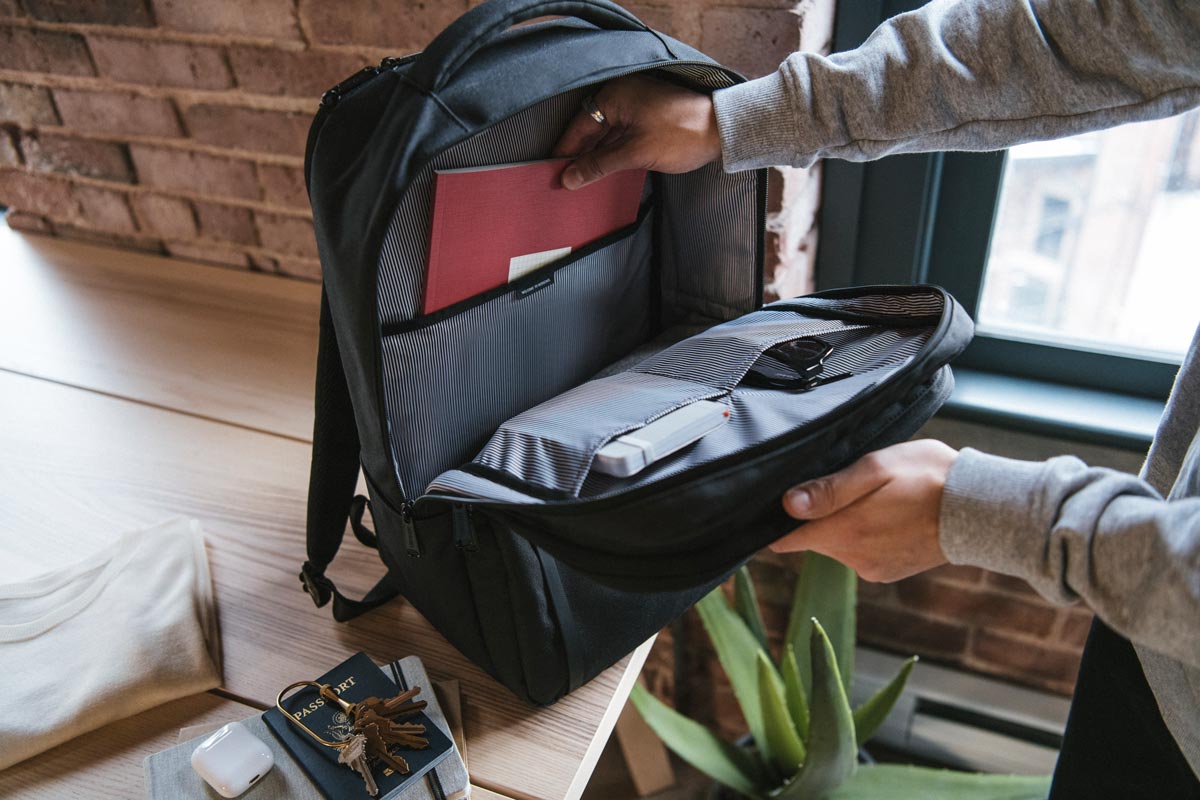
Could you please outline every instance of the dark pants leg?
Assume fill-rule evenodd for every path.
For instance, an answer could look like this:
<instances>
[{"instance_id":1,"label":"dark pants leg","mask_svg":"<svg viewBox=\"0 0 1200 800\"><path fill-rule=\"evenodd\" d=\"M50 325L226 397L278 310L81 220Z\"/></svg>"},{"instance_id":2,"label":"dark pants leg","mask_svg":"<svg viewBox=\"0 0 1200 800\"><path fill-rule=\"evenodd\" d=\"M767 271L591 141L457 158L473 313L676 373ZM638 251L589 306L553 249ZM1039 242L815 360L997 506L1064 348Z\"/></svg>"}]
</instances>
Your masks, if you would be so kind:
<instances>
[{"instance_id":1,"label":"dark pants leg","mask_svg":"<svg viewBox=\"0 0 1200 800\"><path fill-rule=\"evenodd\" d=\"M1118 800L1200 800L1200 785L1163 721L1136 654L1130 642L1096 618L1085 646L1061 751L1055 771L1050 800Z\"/></svg>"}]
</instances>

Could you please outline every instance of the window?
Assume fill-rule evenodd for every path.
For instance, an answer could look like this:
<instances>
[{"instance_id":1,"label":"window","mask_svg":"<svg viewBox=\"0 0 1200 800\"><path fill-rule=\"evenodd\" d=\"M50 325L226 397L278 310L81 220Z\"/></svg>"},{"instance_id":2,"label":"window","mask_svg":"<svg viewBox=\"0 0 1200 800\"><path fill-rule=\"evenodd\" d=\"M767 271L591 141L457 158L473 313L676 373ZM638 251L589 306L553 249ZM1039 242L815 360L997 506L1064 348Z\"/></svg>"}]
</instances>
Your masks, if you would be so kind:
<instances>
[{"instance_id":1,"label":"window","mask_svg":"<svg viewBox=\"0 0 1200 800\"><path fill-rule=\"evenodd\" d=\"M1000 185L1000 201L984 275L977 321L982 332L1072 346L1090 347L1117 353L1149 353L1169 359L1181 358L1200 319L1200 274L1196 261L1200 243L1200 111L1180 116L1129 125L1054 141L1025 144L1009 150Z\"/></svg>"},{"instance_id":2,"label":"window","mask_svg":"<svg viewBox=\"0 0 1200 800\"><path fill-rule=\"evenodd\" d=\"M1062 383L1165 399L1200 316L1200 155L1200 110L1180 116L1047 142L1032 143L997 153L938 153L894 156L865 164L825 162L821 237L815 276L818 288L871 283L930 282L945 286L977 320L977 337L958 365ZM840 4L834 49L855 48L884 18L921 5L913 0L888 0Z\"/></svg>"}]
</instances>

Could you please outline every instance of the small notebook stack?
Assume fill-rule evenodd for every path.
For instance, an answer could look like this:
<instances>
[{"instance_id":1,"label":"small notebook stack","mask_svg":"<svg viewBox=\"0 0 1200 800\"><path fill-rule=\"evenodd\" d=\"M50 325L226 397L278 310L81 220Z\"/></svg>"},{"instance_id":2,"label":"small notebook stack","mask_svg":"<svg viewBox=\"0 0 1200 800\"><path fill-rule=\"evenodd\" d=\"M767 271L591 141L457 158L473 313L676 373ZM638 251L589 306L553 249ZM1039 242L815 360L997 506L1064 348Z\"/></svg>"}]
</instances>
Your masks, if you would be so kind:
<instances>
[{"instance_id":1,"label":"small notebook stack","mask_svg":"<svg viewBox=\"0 0 1200 800\"><path fill-rule=\"evenodd\" d=\"M415 699L427 702L424 714L405 718L405 722L425 723L429 748L400 752L411 768L407 775L387 774L380 764L373 770L380 791L374 800L461 800L470 796L470 783L461 749L461 721L456 727L449 722L420 660L413 655L377 669L361 652L316 680L320 683L343 684L353 675L353 685L339 695L351 703L369 696L391 696L410 687L421 687ZM369 797L361 778L347 767L336 763L336 751L306 740L307 734L284 720L276 708L240 722L271 749L275 762L274 769L242 795L247 800L355 800ZM148 757L144 764L147 796L153 800L198 800L220 797L190 767L191 752L213 731L207 730L180 745ZM315 732L335 739L338 720L328 706L304 719ZM286 699L283 705L293 711L313 698L294 695L294 710Z\"/></svg>"}]
</instances>

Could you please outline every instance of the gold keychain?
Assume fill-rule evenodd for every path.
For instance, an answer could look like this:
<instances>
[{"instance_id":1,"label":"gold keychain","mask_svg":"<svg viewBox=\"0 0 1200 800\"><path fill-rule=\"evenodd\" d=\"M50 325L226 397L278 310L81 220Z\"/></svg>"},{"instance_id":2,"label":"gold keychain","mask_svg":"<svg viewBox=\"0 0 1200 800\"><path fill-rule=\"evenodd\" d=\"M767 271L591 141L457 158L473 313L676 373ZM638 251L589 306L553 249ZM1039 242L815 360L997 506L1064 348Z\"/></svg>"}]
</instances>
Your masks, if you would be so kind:
<instances>
[{"instance_id":1,"label":"gold keychain","mask_svg":"<svg viewBox=\"0 0 1200 800\"><path fill-rule=\"evenodd\" d=\"M368 794L374 798L379 792L371 768L371 761L378 760L400 774L409 773L408 763L401 757L390 752L390 747L396 745L412 749L423 749L428 746L428 740L423 735L426 727L421 724L395 722L397 718L412 715L425 709L427 702L412 700L420 691L420 687L412 687L390 699L369 697L357 703L350 703L342 699L329 685L308 681L298 681L284 688L277 696L275 705L285 718L300 728L311 738L323 746L339 750L338 761L354 770L363 778ZM330 741L317 734L283 707L282 701L287 693L302 687L314 687L324 700L334 703L345 715L349 723L350 736L343 741Z\"/></svg>"}]
</instances>

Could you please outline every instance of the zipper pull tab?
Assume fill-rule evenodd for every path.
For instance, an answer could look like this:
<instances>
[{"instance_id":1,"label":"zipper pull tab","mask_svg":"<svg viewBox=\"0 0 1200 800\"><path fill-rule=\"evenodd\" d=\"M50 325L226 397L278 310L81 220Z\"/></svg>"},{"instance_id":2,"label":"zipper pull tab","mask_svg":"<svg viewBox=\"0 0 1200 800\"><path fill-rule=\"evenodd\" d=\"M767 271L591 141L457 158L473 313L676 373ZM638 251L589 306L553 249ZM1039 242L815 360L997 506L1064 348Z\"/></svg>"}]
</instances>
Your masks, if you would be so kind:
<instances>
[{"instance_id":1,"label":"zipper pull tab","mask_svg":"<svg viewBox=\"0 0 1200 800\"><path fill-rule=\"evenodd\" d=\"M381 71L375 66L366 66L324 93L321 98L320 105L327 108L336 105L344 95L368 80L376 76Z\"/></svg>"},{"instance_id":2,"label":"zipper pull tab","mask_svg":"<svg viewBox=\"0 0 1200 800\"><path fill-rule=\"evenodd\" d=\"M420 558L421 552L416 530L413 515L413 503L407 500L403 502L401 509L401 519L403 527L404 538L407 554L412 558Z\"/></svg>"},{"instance_id":3,"label":"zipper pull tab","mask_svg":"<svg viewBox=\"0 0 1200 800\"><path fill-rule=\"evenodd\" d=\"M453 537L456 548L461 551L473 552L478 550L478 544L476 539L473 525L471 521L471 510L469 505L463 504L456 504L451 507Z\"/></svg>"}]
</instances>

